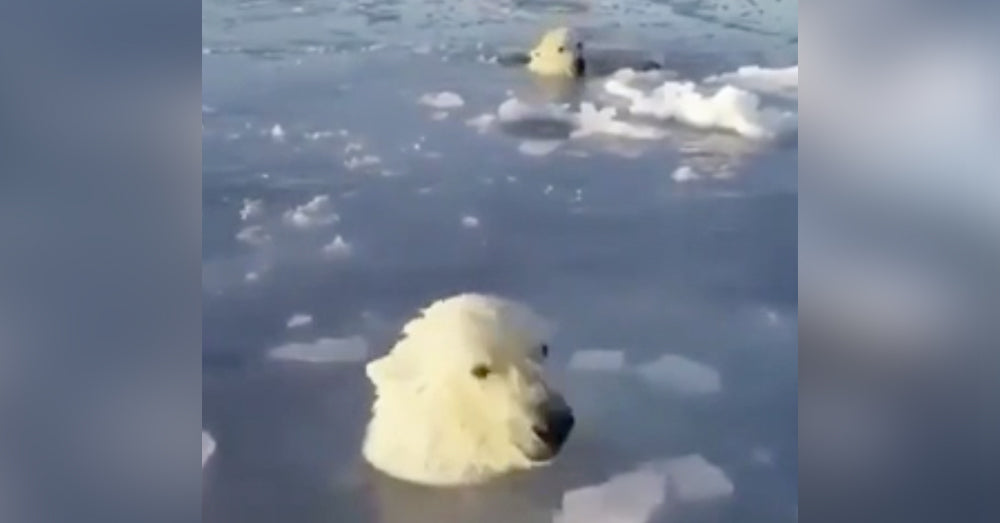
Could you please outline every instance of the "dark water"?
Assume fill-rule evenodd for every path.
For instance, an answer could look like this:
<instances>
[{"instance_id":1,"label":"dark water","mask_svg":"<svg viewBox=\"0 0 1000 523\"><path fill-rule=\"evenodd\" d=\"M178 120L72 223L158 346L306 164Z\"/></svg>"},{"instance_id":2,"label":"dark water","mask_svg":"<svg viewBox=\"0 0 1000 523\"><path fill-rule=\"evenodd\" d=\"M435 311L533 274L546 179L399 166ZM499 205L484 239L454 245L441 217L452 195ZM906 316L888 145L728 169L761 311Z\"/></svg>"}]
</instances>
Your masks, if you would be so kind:
<instances>
[{"instance_id":1,"label":"dark water","mask_svg":"<svg viewBox=\"0 0 1000 523\"><path fill-rule=\"evenodd\" d=\"M529 45L545 27L561 22L581 26L591 41L654 53L685 79L726 71L747 63L778 67L797 63L795 2L755 2L765 14L737 16L718 2L349 2L209 1L204 4L203 109L203 427L219 444L203 473L203 520L213 522L414 521L551 521L567 490L603 483L650 461L697 453L726 473L734 493L705 503L668 502L654 515L657 521L781 522L797 520L797 146L754 142L732 135L673 127L667 139L650 142L604 139L571 140L545 156L525 154L519 137L494 129L479 134L466 120L495 110L511 91L528 96L549 97L521 70L491 63L491 56ZM402 322L431 300L464 291L494 292L525 301L559 325L549 366L552 378L578 412L580 425L556 466L482 488L440 492L400 485L372 474L361 463L358 447L371 395L359 362L316 364L270 361L266 351L288 342L363 336L373 355L386 351ZM567 367L574 350L621 349L630 368L669 353L682 355L718 370L722 386L718 393L693 397L643 384L630 372L585 373ZM338 221L306 229L289 226L282 213L325 194ZM441 111L418 103L421 95L452 90L464 99L463 107ZM256 224L271 240L257 247L237 240L238 232ZM703 179L679 184L670 176L679 165L696 165ZM239 213L245 199L261 199L262 213L243 222ZM294 313L311 314L311 324L290 330L285 324ZM322 252L338 235L349 248Z\"/></svg>"}]
</instances>

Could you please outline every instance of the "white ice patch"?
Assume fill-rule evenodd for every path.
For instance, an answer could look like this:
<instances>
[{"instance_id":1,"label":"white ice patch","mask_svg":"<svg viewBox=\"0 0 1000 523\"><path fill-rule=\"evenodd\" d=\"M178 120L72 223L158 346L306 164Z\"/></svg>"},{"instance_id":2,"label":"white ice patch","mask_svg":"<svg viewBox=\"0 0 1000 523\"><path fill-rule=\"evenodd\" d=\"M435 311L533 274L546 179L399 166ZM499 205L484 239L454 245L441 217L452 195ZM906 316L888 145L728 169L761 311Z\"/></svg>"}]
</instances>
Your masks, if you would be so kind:
<instances>
[{"instance_id":1,"label":"white ice patch","mask_svg":"<svg viewBox=\"0 0 1000 523\"><path fill-rule=\"evenodd\" d=\"M672 174L672 179L676 182L683 183L696 180L701 177L699 173L689 166L684 165L677 168Z\"/></svg>"},{"instance_id":2,"label":"white ice patch","mask_svg":"<svg viewBox=\"0 0 1000 523\"><path fill-rule=\"evenodd\" d=\"M271 128L269 133L272 139L276 141L283 141L286 135L284 130L281 125L277 123Z\"/></svg>"},{"instance_id":3,"label":"white ice patch","mask_svg":"<svg viewBox=\"0 0 1000 523\"><path fill-rule=\"evenodd\" d=\"M476 129L480 133L485 133L497 118L497 115L486 113L466 120L467 125Z\"/></svg>"},{"instance_id":4,"label":"white ice patch","mask_svg":"<svg viewBox=\"0 0 1000 523\"><path fill-rule=\"evenodd\" d=\"M564 142L563 140L525 140L520 143L518 147L518 151L523 154L529 156L545 156L550 154L559 148Z\"/></svg>"},{"instance_id":5,"label":"white ice patch","mask_svg":"<svg viewBox=\"0 0 1000 523\"><path fill-rule=\"evenodd\" d=\"M244 277L245 281L248 282L255 282L259 280L260 275L256 272L250 271L252 272L247 272Z\"/></svg>"},{"instance_id":6,"label":"white ice patch","mask_svg":"<svg viewBox=\"0 0 1000 523\"><path fill-rule=\"evenodd\" d=\"M311 343L289 343L275 348L269 351L268 356L272 359L286 361L294 361L310 363L346 363L362 361L368 356L368 346L366 341L357 335L349 338L321 338Z\"/></svg>"},{"instance_id":7,"label":"white ice patch","mask_svg":"<svg viewBox=\"0 0 1000 523\"><path fill-rule=\"evenodd\" d=\"M331 242L323 246L322 251L325 256L334 259L341 259L349 257L353 251L353 247L338 234Z\"/></svg>"},{"instance_id":8,"label":"white ice patch","mask_svg":"<svg viewBox=\"0 0 1000 523\"><path fill-rule=\"evenodd\" d=\"M444 91L439 93L432 93L423 95L420 99L420 103L437 109L454 109L464 106L464 101L461 96L453 92Z\"/></svg>"},{"instance_id":9,"label":"white ice patch","mask_svg":"<svg viewBox=\"0 0 1000 523\"><path fill-rule=\"evenodd\" d=\"M700 455L688 455L667 460L663 467L668 476L672 501L700 503L730 496L734 493L734 484L721 468L709 462Z\"/></svg>"},{"instance_id":10,"label":"white ice patch","mask_svg":"<svg viewBox=\"0 0 1000 523\"><path fill-rule=\"evenodd\" d=\"M570 135L574 138L578 138L601 134L640 140L653 140L660 139L666 136L666 131L645 125L632 123L616 119L618 113L616 108L610 106L599 109L592 103L584 102L581 106L581 110L576 116L576 128Z\"/></svg>"},{"instance_id":11,"label":"white ice patch","mask_svg":"<svg viewBox=\"0 0 1000 523\"><path fill-rule=\"evenodd\" d=\"M352 157L347 159L343 164L350 170L357 170L366 167L375 166L381 164L381 159L377 156L369 154L357 157Z\"/></svg>"},{"instance_id":12,"label":"white ice patch","mask_svg":"<svg viewBox=\"0 0 1000 523\"><path fill-rule=\"evenodd\" d=\"M333 212L328 195L317 195L308 202L285 212L283 217L286 222L298 228L310 228L328 225L335 223L339 218L337 214Z\"/></svg>"},{"instance_id":13,"label":"white ice patch","mask_svg":"<svg viewBox=\"0 0 1000 523\"><path fill-rule=\"evenodd\" d=\"M263 226L256 225L246 227L238 232L236 235L237 240L253 246L261 246L271 242L272 239L270 235L266 233Z\"/></svg>"},{"instance_id":14,"label":"white ice patch","mask_svg":"<svg viewBox=\"0 0 1000 523\"><path fill-rule=\"evenodd\" d=\"M497 116L501 122L510 123L535 120L552 120L573 124L573 116L566 105L545 104L543 105L533 105L523 102L516 98L510 98L502 103L497 110Z\"/></svg>"},{"instance_id":15,"label":"white ice patch","mask_svg":"<svg viewBox=\"0 0 1000 523\"><path fill-rule=\"evenodd\" d=\"M462 226L466 228L478 228L480 224L478 217L467 215L462 217L461 222Z\"/></svg>"},{"instance_id":16,"label":"white ice patch","mask_svg":"<svg viewBox=\"0 0 1000 523\"><path fill-rule=\"evenodd\" d=\"M291 316L286 323L287 328L291 329L306 326L312 323L313 319L311 315L303 313L296 313Z\"/></svg>"},{"instance_id":17,"label":"white ice patch","mask_svg":"<svg viewBox=\"0 0 1000 523\"><path fill-rule=\"evenodd\" d=\"M736 71L713 76L706 78L704 83L717 84L728 84L737 87L758 92L797 98L799 82L798 66L774 69L753 65L740 67Z\"/></svg>"},{"instance_id":18,"label":"white ice patch","mask_svg":"<svg viewBox=\"0 0 1000 523\"><path fill-rule=\"evenodd\" d=\"M203 430L201 434L202 448L201 459L202 467L204 468L207 462L215 452L217 444L211 434Z\"/></svg>"},{"instance_id":19,"label":"white ice patch","mask_svg":"<svg viewBox=\"0 0 1000 523\"><path fill-rule=\"evenodd\" d=\"M242 221L246 221L260 216L263 212L263 201L259 200L243 199L243 206L239 213Z\"/></svg>"},{"instance_id":20,"label":"white ice patch","mask_svg":"<svg viewBox=\"0 0 1000 523\"><path fill-rule=\"evenodd\" d=\"M663 120L673 120L700 129L715 129L731 131L746 137L757 139L771 139L797 129L797 113L768 107L762 108L757 94L727 84L708 96L693 82L666 81L658 87L648 92L630 85L619 77L613 77L603 84L607 92L628 101L628 110L635 115L652 117Z\"/></svg>"},{"instance_id":21,"label":"white ice patch","mask_svg":"<svg viewBox=\"0 0 1000 523\"><path fill-rule=\"evenodd\" d=\"M576 351L571 357L568 365L570 369L580 371L609 371L616 372L625 369L625 359L624 352L619 350L592 349Z\"/></svg>"},{"instance_id":22,"label":"white ice patch","mask_svg":"<svg viewBox=\"0 0 1000 523\"><path fill-rule=\"evenodd\" d=\"M613 476L607 483L572 490L565 493L562 502L562 508L555 516L553 523L646 523L665 501L667 476L665 472L648 467L643 467L634 471Z\"/></svg>"},{"instance_id":23,"label":"white ice patch","mask_svg":"<svg viewBox=\"0 0 1000 523\"><path fill-rule=\"evenodd\" d=\"M704 395L718 393L721 389L721 381L719 373L711 367L678 355L668 354L656 360L637 366L636 371L642 379L651 385L668 389L684 395Z\"/></svg>"}]
</instances>

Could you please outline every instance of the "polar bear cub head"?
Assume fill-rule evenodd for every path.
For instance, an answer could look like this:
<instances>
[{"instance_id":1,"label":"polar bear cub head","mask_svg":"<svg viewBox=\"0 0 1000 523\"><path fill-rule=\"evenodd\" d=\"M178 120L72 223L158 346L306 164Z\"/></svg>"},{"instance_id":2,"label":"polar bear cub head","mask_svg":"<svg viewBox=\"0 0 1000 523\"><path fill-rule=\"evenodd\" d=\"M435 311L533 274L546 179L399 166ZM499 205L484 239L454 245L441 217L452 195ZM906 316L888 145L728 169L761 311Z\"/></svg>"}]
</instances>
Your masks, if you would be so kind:
<instances>
[{"instance_id":1,"label":"polar bear cub head","mask_svg":"<svg viewBox=\"0 0 1000 523\"><path fill-rule=\"evenodd\" d=\"M529 54L527 68L537 74L545 76L578 77L583 75L584 71L583 46L582 42L574 32L566 27L559 27L546 32L533 50Z\"/></svg>"},{"instance_id":2,"label":"polar bear cub head","mask_svg":"<svg viewBox=\"0 0 1000 523\"><path fill-rule=\"evenodd\" d=\"M481 482L506 472L534 467L549 462L559 451L575 423L570 407L544 380L542 365L548 354L547 338L550 332L548 323L523 304L493 296L465 293L433 303L403 327L402 337L386 356L368 363L365 371L375 388L375 399L362 451L369 464L391 476L413 482L435 485L457 485Z\"/></svg>"}]
</instances>

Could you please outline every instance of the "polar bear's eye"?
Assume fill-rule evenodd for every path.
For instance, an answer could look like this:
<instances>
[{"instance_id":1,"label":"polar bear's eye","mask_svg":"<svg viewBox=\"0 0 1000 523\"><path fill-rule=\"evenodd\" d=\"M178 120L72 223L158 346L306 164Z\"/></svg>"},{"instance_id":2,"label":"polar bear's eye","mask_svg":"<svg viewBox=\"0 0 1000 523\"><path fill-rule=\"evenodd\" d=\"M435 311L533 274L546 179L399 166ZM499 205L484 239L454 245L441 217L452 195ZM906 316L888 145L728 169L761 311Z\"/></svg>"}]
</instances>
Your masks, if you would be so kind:
<instances>
[{"instance_id":1,"label":"polar bear's eye","mask_svg":"<svg viewBox=\"0 0 1000 523\"><path fill-rule=\"evenodd\" d=\"M489 376L491 372L490 368L485 365L481 364L473 367L471 371L472 375L478 379L484 379Z\"/></svg>"},{"instance_id":2,"label":"polar bear's eye","mask_svg":"<svg viewBox=\"0 0 1000 523\"><path fill-rule=\"evenodd\" d=\"M564 46L560 46L558 49L559 54L560 53L564 53L565 52L565 48Z\"/></svg>"}]
</instances>

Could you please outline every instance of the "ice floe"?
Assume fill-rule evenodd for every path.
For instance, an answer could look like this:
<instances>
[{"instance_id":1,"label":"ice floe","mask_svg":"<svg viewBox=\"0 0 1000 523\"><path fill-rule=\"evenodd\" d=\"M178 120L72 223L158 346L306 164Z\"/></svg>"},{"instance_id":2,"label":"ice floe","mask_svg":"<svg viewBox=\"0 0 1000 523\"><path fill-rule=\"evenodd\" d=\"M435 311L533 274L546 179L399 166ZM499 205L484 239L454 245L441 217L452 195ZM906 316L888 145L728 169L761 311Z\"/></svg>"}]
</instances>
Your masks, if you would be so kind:
<instances>
[{"instance_id":1,"label":"ice floe","mask_svg":"<svg viewBox=\"0 0 1000 523\"><path fill-rule=\"evenodd\" d=\"M286 222L298 228L310 228L333 224L339 219L339 216L333 212L331 203L328 195L317 195L308 202L287 211L286 211L283 217Z\"/></svg>"},{"instance_id":2,"label":"ice floe","mask_svg":"<svg viewBox=\"0 0 1000 523\"><path fill-rule=\"evenodd\" d=\"M762 107L758 94L726 84L711 93L693 82L668 80L650 91L630 85L626 80L613 77L605 82L605 91L625 100L627 109L632 115L650 117L665 121L674 121L696 128L708 130L714 129L730 131L749 138L760 139L776 138L797 128L797 114L791 111L770 107Z\"/></svg>"},{"instance_id":3,"label":"ice floe","mask_svg":"<svg viewBox=\"0 0 1000 523\"><path fill-rule=\"evenodd\" d=\"M666 500L666 490L667 474L646 466L637 470L613 476L610 480L604 483L568 491L563 496L562 507L553 520L554 523L594 523L598 522L617 523L646 523Z\"/></svg>"},{"instance_id":4,"label":"ice floe","mask_svg":"<svg viewBox=\"0 0 1000 523\"><path fill-rule=\"evenodd\" d=\"M261 246L271 242L272 238L265 230L263 226L259 225L253 225L241 229L236 235L237 240L253 246Z\"/></svg>"},{"instance_id":5,"label":"ice floe","mask_svg":"<svg viewBox=\"0 0 1000 523\"><path fill-rule=\"evenodd\" d=\"M284 141L286 134L284 130L281 125L276 123L270 130L269 133L272 139L276 141Z\"/></svg>"},{"instance_id":6,"label":"ice floe","mask_svg":"<svg viewBox=\"0 0 1000 523\"><path fill-rule=\"evenodd\" d=\"M642 379L654 387L663 388L685 395L703 395L716 393L721 391L721 379L719 373L711 367L676 354L667 354L653 361L638 365L635 370Z\"/></svg>"},{"instance_id":7,"label":"ice floe","mask_svg":"<svg viewBox=\"0 0 1000 523\"><path fill-rule=\"evenodd\" d=\"M700 174L691 167L684 165L679 167L672 173L671 177L675 182L682 183L693 181L701 178Z\"/></svg>"},{"instance_id":8,"label":"ice floe","mask_svg":"<svg viewBox=\"0 0 1000 523\"><path fill-rule=\"evenodd\" d=\"M729 84L737 87L762 93L780 95L791 97L797 97L799 82L798 65L785 68L766 68L755 65L739 67L736 71L712 76L705 79L705 83L712 84Z\"/></svg>"},{"instance_id":9,"label":"ice floe","mask_svg":"<svg viewBox=\"0 0 1000 523\"><path fill-rule=\"evenodd\" d=\"M660 139L666 136L666 131L651 126L633 123L617 119L618 110L610 105L599 109L593 103L585 102L581 104L580 112L576 116L576 129L572 132L571 137L578 138L601 134L641 140L653 140Z\"/></svg>"},{"instance_id":10,"label":"ice floe","mask_svg":"<svg viewBox=\"0 0 1000 523\"><path fill-rule=\"evenodd\" d=\"M291 316L286 323L287 328L291 329L306 326L312 323L313 319L311 315L303 313L296 313Z\"/></svg>"},{"instance_id":11,"label":"ice floe","mask_svg":"<svg viewBox=\"0 0 1000 523\"><path fill-rule=\"evenodd\" d=\"M735 488L731 480L722 469L706 460L702 455L692 454L667 460L662 467L668 478L671 501L682 502L706 502L730 496L734 493Z\"/></svg>"},{"instance_id":12,"label":"ice floe","mask_svg":"<svg viewBox=\"0 0 1000 523\"><path fill-rule=\"evenodd\" d=\"M461 96L453 92L447 91L422 95L419 103L438 109L454 109L464 106L465 103Z\"/></svg>"},{"instance_id":13,"label":"ice floe","mask_svg":"<svg viewBox=\"0 0 1000 523\"><path fill-rule=\"evenodd\" d=\"M242 221L246 221L262 215L263 211L263 201L261 200L243 199L243 206L239 213Z\"/></svg>"},{"instance_id":14,"label":"ice floe","mask_svg":"<svg viewBox=\"0 0 1000 523\"><path fill-rule=\"evenodd\" d=\"M268 354L269 358L276 360L312 363L346 363L362 361L367 357L368 351L367 342L359 336L344 338L321 338L309 343L294 342L285 344L270 350Z\"/></svg>"},{"instance_id":15,"label":"ice floe","mask_svg":"<svg viewBox=\"0 0 1000 523\"><path fill-rule=\"evenodd\" d=\"M325 256L335 259L341 259L349 257L353 252L353 246L349 243L340 235L336 235L332 241L322 247L322 251Z\"/></svg>"}]
</instances>

